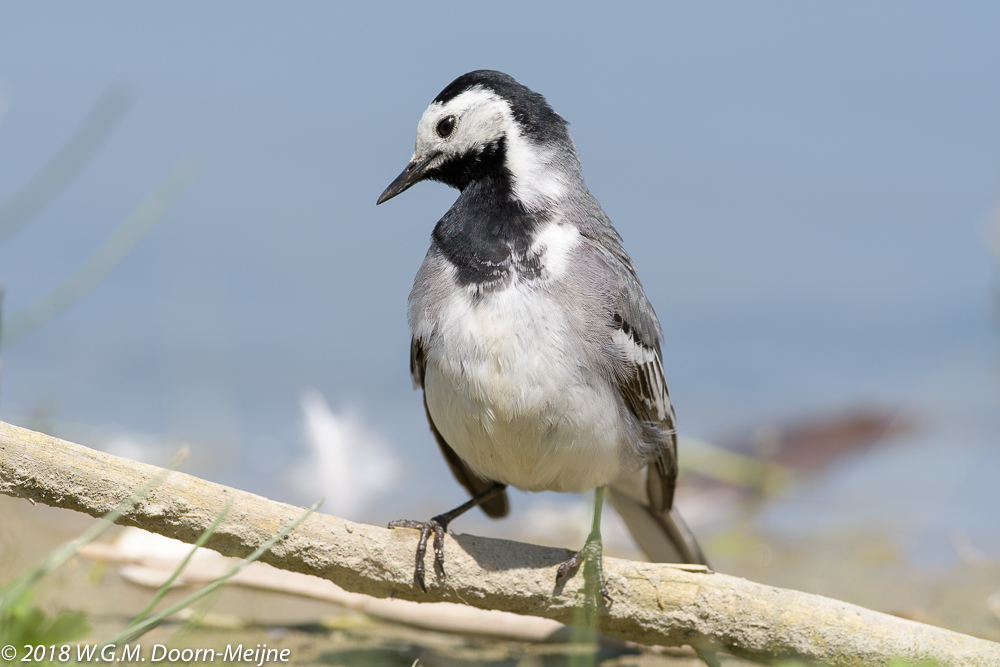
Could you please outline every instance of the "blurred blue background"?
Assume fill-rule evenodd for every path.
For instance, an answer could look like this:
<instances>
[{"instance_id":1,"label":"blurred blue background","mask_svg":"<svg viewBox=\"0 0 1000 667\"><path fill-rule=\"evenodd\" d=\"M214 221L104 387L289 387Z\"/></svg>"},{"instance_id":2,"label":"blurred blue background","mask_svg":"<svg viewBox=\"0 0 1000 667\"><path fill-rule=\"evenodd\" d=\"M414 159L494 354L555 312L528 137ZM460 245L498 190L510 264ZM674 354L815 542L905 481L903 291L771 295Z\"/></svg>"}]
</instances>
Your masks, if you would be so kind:
<instances>
[{"instance_id":1,"label":"blurred blue background","mask_svg":"<svg viewBox=\"0 0 1000 667\"><path fill-rule=\"evenodd\" d=\"M911 528L902 541L916 559L938 564L955 557L947 537L959 526L980 552L1000 555L997 381L997 192L1000 139L1000 5L991 2L697 3L542 4L511 1L503 3L74 3L6 3L0 11L0 201L16 192L61 148L109 84L134 86L137 100L94 160L48 207L0 247L7 320L70 276L180 159L194 155L201 174L146 238L82 302L3 351L0 419L48 428L95 446L151 458L158 443L193 443L193 472L296 503L311 500L294 472L310 455L302 392L311 386L400 473L352 518L379 520L443 509L464 496L436 452L409 377L405 301L434 224L457 194L441 184L425 184L376 209L374 200L410 157L417 120L429 101L456 76L476 68L501 69L542 94L571 124L589 186L617 225L664 327L667 374L683 433L714 441L784 419L874 405L916 417L917 430L867 454L846 458L831 473L763 512L760 524L776 534L884 523Z\"/></svg>"}]
</instances>

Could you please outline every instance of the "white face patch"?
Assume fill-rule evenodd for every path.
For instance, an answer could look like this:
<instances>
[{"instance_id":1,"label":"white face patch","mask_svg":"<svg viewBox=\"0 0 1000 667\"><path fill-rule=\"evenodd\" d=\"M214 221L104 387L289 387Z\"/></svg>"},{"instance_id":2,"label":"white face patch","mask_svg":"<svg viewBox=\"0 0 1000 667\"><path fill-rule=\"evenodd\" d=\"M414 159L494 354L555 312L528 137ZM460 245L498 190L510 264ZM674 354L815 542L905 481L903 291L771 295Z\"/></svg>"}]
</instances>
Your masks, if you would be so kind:
<instances>
[{"instance_id":1,"label":"white face patch","mask_svg":"<svg viewBox=\"0 0 1000 667\"><path fill-rule=\"evenodd\" d=\"M489 90L478 86L460 94L445 104L434 102L427 108L418 124L413 160L418 161L435 152L442 153L430 166L437 166L452 157L480 150L502 136L506 137L506 166L513 178L514 195L530 210L541 210L560 200L567 190L567 180L558 167L554 151L539 146L523 135L519 125L515 120L508 102ZM452 115L456 120L454 128L449 136L442 138L437 133L438 122Z\"/></svg>"}]
</instances>

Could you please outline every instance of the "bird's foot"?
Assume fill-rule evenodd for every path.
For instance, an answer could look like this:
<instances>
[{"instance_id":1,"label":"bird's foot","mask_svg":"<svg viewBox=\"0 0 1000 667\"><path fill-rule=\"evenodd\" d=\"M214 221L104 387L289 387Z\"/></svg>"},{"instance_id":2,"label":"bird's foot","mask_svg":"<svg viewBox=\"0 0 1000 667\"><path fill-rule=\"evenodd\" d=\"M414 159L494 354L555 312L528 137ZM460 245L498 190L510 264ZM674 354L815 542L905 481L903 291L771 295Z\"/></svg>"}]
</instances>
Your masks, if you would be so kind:
<instances>
[{"instance_id":1,"label":"bird's foot","mask_svg":"<svg viewBox=\"0 0 1000 667\"><path fill-rule=\"evenodd\" d=\"M557 585L563 583L582 564L584 568L585 583L596 582L596 587L607 604L611 604L613 601L606 587L603 571L603 548L600 534L591 533L582 549L574 554L559 566L556 576Z\"/></svg>"},{"instance_id":2,"label":"bird's foot","mask_svg":"<svg viewBox=\"0 0 1000 667\"><path fill-rule=\"evenodd\" d=\"M433 532L434 538L433 544L434 552L434 569L437 574L444 577L444 554L443 550L444 536L447 529L448 521L442 516L437 516L426 522L410 520L396 520L389 523L388 528L408 528L420 530L420 535L416 551L416 559L414 577L421 589L426 593L425 576L425 568L424 563L428 538Z\"/></svg>"}]
</instances>

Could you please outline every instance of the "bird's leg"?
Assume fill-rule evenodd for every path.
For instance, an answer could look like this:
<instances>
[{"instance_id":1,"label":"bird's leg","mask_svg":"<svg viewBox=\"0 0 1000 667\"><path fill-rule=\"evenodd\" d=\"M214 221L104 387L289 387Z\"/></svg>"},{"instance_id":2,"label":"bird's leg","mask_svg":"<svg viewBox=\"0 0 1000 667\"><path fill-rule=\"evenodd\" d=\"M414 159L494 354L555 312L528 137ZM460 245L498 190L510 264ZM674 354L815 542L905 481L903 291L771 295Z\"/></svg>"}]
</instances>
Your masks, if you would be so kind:
<instances>
[{"instance_id":1,"label":"bird's leg","mask_svg":"<svg viewBox=\"0 0 1000 667\"><path fill-rule=\"evenodd\" d=\"M610 603L612 599L607 590L603 574L603 563L602 554L603 550L600 526L605 488L602 486L595 489L595 506L591 532L588 536L582 549L558 567L556 579L557 583L564 581L581 563L585 564L584 574L585 579L591 567L593 568L598 589L605 600Z\"/></svg>"},{"instance_id":2,"label":"bird's leg","mask_svg":"<svg viewBox=\"0 0 1000 667\"><path fill-rule=\"evenodd\" d=\"M423 591L426 592L424 563L427 541L432 532L434 536L435 571L444 577L444 557L443 548L444 536L450 522L471 509L478 506L506 490L506 484L496 482L485 490L461 505L445 513L436 516L426 522L410 520L396 520L389 523L388 528L409 528L421 530L416 552L415 579Z\"/></svg>"}]
</instances>

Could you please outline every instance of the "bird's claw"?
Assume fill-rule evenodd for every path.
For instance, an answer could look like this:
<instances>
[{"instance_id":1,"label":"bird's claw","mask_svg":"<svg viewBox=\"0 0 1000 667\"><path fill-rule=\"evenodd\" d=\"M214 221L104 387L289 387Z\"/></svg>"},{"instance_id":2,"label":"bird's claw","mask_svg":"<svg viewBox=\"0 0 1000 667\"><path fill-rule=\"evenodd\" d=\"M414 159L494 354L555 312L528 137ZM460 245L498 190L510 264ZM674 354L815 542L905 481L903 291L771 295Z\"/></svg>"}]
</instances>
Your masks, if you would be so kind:
<instances>
[{"instance_id":1,"label":"bird's claw","mask_svg":"<svg viewBox=\"0 0 1000 667\"><path fill-rule=\"evenodd\" d=\"M408 528L420 530L420 535L416 551L414 577L421 589L426 593L425 576L425 568L424 563L428 538L433 532L434 538L433 544L434 552L434 568L436 573L444 578L444 557L443 546L447 523L439 520L439 516L428 521L396 520L389 523L388 528Z\"/></svg>"},{"instance_id":2,"label":"bird's claw","mask_svg":"<svg viewBox=\"0 0 1000 667\"><path fill-rule=\"evenodd\" d=\"M556 577L557 584L563 583L582 563L584 567L584 573L585 579L591 567L596 577L598 589L606 603L611 604L613 600L607 589L603 572L603 549L600 537L595 538L590 536L580 551L574 553L571 557L561 564L557 570Z\"/></svg>"}]
</instances>

